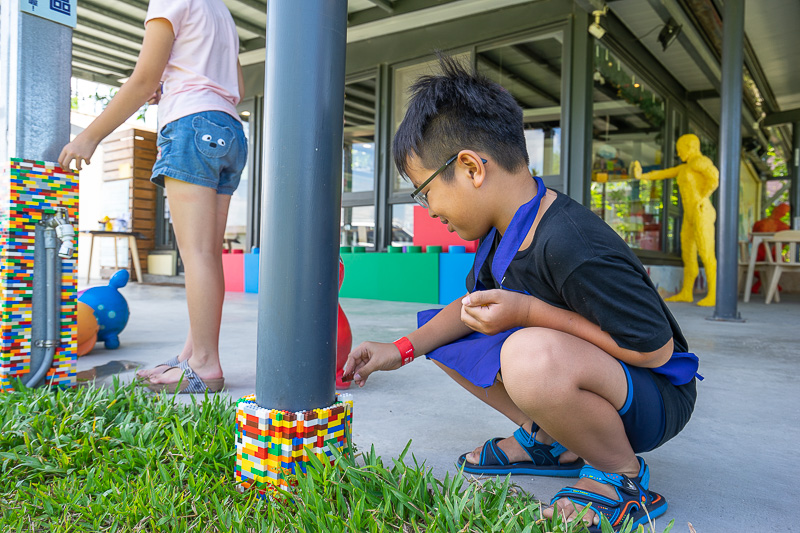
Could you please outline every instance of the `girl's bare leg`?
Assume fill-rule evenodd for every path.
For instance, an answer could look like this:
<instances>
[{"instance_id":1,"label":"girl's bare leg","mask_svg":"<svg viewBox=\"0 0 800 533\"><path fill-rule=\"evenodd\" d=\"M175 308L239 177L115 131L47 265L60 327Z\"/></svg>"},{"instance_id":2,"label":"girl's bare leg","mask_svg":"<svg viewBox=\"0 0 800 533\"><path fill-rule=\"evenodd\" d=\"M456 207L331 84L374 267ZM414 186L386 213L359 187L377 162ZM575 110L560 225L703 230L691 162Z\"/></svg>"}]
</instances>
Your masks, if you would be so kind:
<instances>
[{"instance_id":1,"label":"girl's bare leg","mask_svg":"<svg viewBox=\"0 0 800 533\"><path fill-rule=\"evenodd\" d=\"M185 269L187 302L189 311L191 342L187 341L183 351L192 350L188 360L191 367L202 378L217 378L222 376L222 369L220 365L218 344L224 292L224 281L222 267L222 251L224 234L231 195L219 195L213 189L167 178L165 182L177 241ZM172 369L150 379L155 383L176 383L181 377L180 369Z\"/></svg>"}]
</instances>

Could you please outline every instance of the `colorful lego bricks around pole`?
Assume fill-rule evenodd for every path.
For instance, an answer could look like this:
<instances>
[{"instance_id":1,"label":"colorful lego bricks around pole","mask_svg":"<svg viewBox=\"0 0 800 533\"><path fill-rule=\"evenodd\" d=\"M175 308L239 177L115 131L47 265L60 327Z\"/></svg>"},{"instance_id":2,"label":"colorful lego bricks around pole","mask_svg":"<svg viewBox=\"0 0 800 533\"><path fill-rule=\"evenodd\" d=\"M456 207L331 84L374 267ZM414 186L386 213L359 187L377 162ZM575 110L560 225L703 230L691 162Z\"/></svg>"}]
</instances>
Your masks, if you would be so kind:
<instances>
[{"instance_id":1,"label":"colorful lego bricks around pole","mask_svg":"<svg viewBox=\"0 0 800 533\"><path fill-rule=\"evenodd\" d=\"M324 462L331 462L333 458L331 447L336 447L343 453L349 453L348 444L352 435L352 422L353 400L350 394L337 394L337 400L331 407L298 412L291 412L261 408L255 401L255 394L239 399L237 404L236 427L236 442L237 458L234 476L244 489L255 487L265 496L274 487L286 489L291 485L289 476L306 471L311 453Z\"/></svg>"},{"instance_id":2,"label":"colorful lego bricks around pole","mask_svg":"<svg viewBox=\"0 0 800 533\"><path fill-rule=\"evenodd\" d=\"M57 206L67 208L72 223L78 228L78 173L63 170L54 163L11 158L10 163L3 162L0 174L0 278L2 323L0 327L0 391L9 390L13 378L26 376L30 370L35 226L45 214L52 214ZM76 369L77 309L77 249L73 259L62 259L61 300L61 337L52 366L45 378L45 383L63 387L74 386Z\"/></svg>"}]
</instances>

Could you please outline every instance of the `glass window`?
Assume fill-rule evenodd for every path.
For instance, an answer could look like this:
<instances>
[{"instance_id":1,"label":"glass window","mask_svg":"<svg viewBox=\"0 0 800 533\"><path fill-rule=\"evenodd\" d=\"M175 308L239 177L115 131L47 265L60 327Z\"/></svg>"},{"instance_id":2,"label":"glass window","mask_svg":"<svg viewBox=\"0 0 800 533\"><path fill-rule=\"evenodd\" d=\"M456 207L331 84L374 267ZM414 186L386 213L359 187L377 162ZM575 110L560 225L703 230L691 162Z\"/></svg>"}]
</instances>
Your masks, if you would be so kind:
<instances>
[{"instance_id":1,"label":"glass window","mask_svg":"<svg viewBox=\"0 0 800 533\"><path fill-rule=\"evenodd\" d=\"M410 86L420 77L424 75L433 75L439 73L438 60L432 60L426 62L394 69L393 80L392 114L394 127L393 132L396 132L405 115L407 105L410 98ZM392 190L396 192L402 190L412 190L411 184L400 176L392 163ZM458 61L467 62L470 57L469 53L451 55Z\"/></svg>"},{"instance_id":2,"label":"glass window","mask_svg":"<svg viewBox=\"0 0 800 533\"><path fill-rule=\"evenodd\" d=\"M375 129L375 77L370 79L348 82L345 87L344 120L344 133L343 172L342 193L348 193L373 191L375 187L375 147L374 143Z\"/></svg>"},{"instance_id":3,"label":"glass window","mask_svg":"<svg viewBox=\"0 0 800 533\"><path fill-rule=\"evenodd\" d=\"M561 111L561 79L562 33L540 36L528 41L478 51L476 56L478 72L501 85L511 93L522 108L530 170L533 175L560 175L561 137L560 123Z\"/></svg>"},{"instance_id":4,"label":"glass window","mask_svg":"<svg viewBox=\"0 0 800 533\"><path fill-rule=\"evenodd\" d=\"M243 169L239 185L232 196L228 214L227 223L224 236L226 248L239 249L246 249L248 203L249 158L248 162ZM251 114L250 110L240 111L239 117L242 121L243 129L249 145L250 133L250 122Z\"/></svg>"},{"instance_id":5,"label":"glass window","mask_svg":"<svg viewBox=\"0 0 800 533\"><path fill-rule=\"evenodd\" d=\"M375 245L375 208L371 204L370 206L350 207L342 208L340 228L340 244L343 246L363 246L369 249L374 249Z\"/></svg>"},{"instance_id":6,"label":"glass window","mask_svg":"<svg viewBox=\"0 0 800 533\"><path fill-rule=\"evenodd\" d=\"M663 150L664 100L608 50L600 45L595 45L595 59L593 99L594 113L593 123L591 208L613 228L633 248L661 251L664 247L661 238L664 215L664 181L638 181L629 177L628 170L633 161L640 161L644 172L662 168Z\"/></svg>"},{"instance_id":7,"label":"glass window","mask_svg":"<svg viewBox=\"0 0 800 533\"><path fill-rule=\"evenodd\" d=\"M392 206L392 230L391 245L396 246L401 246L413 244L414 212L414 206L417 204L397 204Z\"/></svg>"}]
</instances>

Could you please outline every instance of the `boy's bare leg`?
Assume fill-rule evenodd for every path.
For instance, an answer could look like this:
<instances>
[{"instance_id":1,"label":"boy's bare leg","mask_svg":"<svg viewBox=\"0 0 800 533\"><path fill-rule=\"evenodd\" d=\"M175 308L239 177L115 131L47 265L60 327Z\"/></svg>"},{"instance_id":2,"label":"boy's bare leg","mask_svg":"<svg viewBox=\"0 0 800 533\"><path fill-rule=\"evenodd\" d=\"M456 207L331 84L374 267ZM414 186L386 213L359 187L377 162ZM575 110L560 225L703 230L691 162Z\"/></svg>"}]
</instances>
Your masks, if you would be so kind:
<instances>
[{"instance_id":1,"label":"boy's bare leg","mask_svg":"<svg viewBox=\"0 0 800 533\"><path fill-rule=\"evenodd\" d=\"M623 406L627 398L627 382L625 373L617 360L592 344L565 333L542 328L528 328L515 333L504 343L501 354L501 364L505 388L509 397L519 409L537 422L547 433L598 470L635 477L639 472L639 464L626 435L618 409ZM584 478L575 483L576 487L615 498L616 494L612 487ZM556 503L559 510L568 519L579 511L569 500L563 499Z\"/></svg>"},{"instance_id":2,"label":"boy's bare leg","mask_svg":"<svg viewBox=\"0 0 800 533\"><path fill-rule=\"evenodd\" d=\"M533 420L521 410L511 399L501 381L496 381L491 387L485 388L476 386L454 370L434 360L434 362L455 381L468 391L488 405L492 407L516 424L530 432ZM498 442L498 446L507 456L510 462L530 461L530 457L516 439L512 436ZM474 451L469 453L466 458L469 463L479 464L483 445L479 445ZM544 430L540 429L536 436L537 441L550 445L554 440ZM559 456L562 463L568 463L577 460L578 456L570 451L566 451Z\"/></svg>"},{"instance_id":3,"label":"boy's bare leg","mask_svg":"<svg viewBox=\"0 0 800 533\"><path fill-rule=\"evenodd\" d=\"M225 227L231 195L219 195L213 189L167 178L165 182L177 241L185 267L187 304L189 311L192 353L188 361L194 372L204 379L222 377L218 348L222 306L224 298L224 281L222 269L222 250ZM172 383L180 380L182 371L175 368L151 378L152 383Z\"/></svg>"}]
</instances>

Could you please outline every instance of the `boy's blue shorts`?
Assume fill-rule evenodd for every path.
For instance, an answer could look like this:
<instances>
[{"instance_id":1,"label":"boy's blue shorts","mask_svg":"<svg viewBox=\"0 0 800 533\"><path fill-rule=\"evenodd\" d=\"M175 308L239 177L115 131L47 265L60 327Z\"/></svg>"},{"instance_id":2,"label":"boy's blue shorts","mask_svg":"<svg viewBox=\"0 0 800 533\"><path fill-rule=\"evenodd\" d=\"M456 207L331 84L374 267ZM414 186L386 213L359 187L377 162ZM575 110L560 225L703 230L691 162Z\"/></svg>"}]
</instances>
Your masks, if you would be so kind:
<instances>
[{"instance_id":1,"label":"boy's blue shorts","mask_svg":"<svg viewBox=\"0 0 800 533\"><path fill-rule=\"evenodd\" d=\"M164 178L167 177L213 189L219 194L232 195L238 186L247 158L247 143L241 122L223 111L208 111L185 116L167 124L159 131L157 140L158 154L152 172L151 182L164 188Z\"/></svg>"},{"instance_id":2,"label":"boy's blue shorts","mask_svg":"<svg viewBox=\"0 0 800 533\"><path fill-rule=\"evenodd\" d=\"M663 375L655 373L649 369L628 365L619 361L625 371L628 385L628 391L626 403L619 411L628 439L634 452L639 453L651 451L672 438L686 425L692 413L696 396L696 382L694 378L687 384L675 386Z\"/></svg>"}]
</instances>

